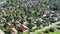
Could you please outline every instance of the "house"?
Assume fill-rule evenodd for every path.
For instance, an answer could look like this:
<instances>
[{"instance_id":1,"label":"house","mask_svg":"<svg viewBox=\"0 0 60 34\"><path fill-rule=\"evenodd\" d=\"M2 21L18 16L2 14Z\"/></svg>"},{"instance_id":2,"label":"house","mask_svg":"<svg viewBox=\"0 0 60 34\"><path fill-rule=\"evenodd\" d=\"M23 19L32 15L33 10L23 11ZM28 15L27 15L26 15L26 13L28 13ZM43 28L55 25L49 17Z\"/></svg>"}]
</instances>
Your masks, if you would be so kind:
<instances>
[{"instance_id":1,"label":"house","mask_svg":"<svg viewBox=\"0 0 60 34\"><path fill-rule=\"evenodd\" d=\"M27 31L27 28L22 25L17 28L19 30L17 31L23 32Z\"/></svg>"},{"instance_id":2,"label":"house","mask_svg":"<svg viewBox=\"0 0 60 34\"><path fill-rule=\"evenodd\" d=\"M21 23L18 21L13 21L11 24L14 26L20 26Z\"/></svg>"},{"instance_id":3,"label":"house","mask_svg":"<svg viewBox=\"0 0 60 34\"><path fill-rule=\"evenodd\" d=\"M0 18L0 22L6 22L6 19L4 18Z\"/></svg>"},{"instance_id":4,"label":"house","mask_svg":"<svg viewBox=\"0 0 60 34\"><path fill-rule=\"evenodd\" d=\"M0 0L0 6L4 6L2 5L7 3L7 0Z\"/></svg>"},{"instance_id":5,"label":"house","mask_svg":"<svg viewBox=\"0 0 60 34\"><path fill-rule=\"evenodd\" d=\"M12 21L12 18L10 14L7 14L5 17L7 22L10 21Z\"/></svg>"},{"instance_id":6,"label":"house","mask_svg":"<svg viewBox=\"0 0 60 34\"><path fill-rule=\"evenodd\" d=\"M5 25L4 26L8 29L9 33L10 34L17 34L17 33L16 29L12 28L10 23L5 23Z\"/></svg>"},{"instance_id":7,"label":"house","mask_svg":"<svg viewBox=\"0 0 60 34\"><path fill-rule=\"evenodd\" d=\"M27 27L31 29L35 29L37 26L32 24L28 24Z\"/></svg>"},{"instance_id":8,"label":"house","mask_svg":"<svg viewBox=\"0 0 60 34\"><path fill-rule=\"evenodd\" d=\"M9 34L13 34L14 30L13 32L12 28L7 29L9 30Z\"/></svg>"},{"instance_id":9,"label":"house","mask_svg":"<svg viewBox=\"0 0 60 34\"><path fill-rule=\"evenodd\" d=\"M9 28L11 29L7 29L9 30L9 34L17 34L17 30L14 28Z\"/></svg>"},{"instance_id":10,"label":"house","mask_svg":"<svg viewBox=\"0 0 60 34\"><path fill-rule=\"evenodd\" d=\"M44 20L42 18L36 21L36 25L38 26L42 25Z\"/></svg>"},{"instance_id":11,"label":"house","mask_svg":"<svg viewBox=\"0 0 60 34\"><path fill-rule=\"evenodd\" d=\"M23 23L24 25L28 24L27 20L24 20Z\"/></svg>"},{"instance_id":12,"label":"house","mask_svg":"<svg viewBox=\"0 0 60 34\"><path fill-rule=\"evenodd\" d=\"M36 21L43 21L43 19L41 18L36 18Z\"/></svg>"},{"instance_id":13,"label":"house","mask_svg":"<svg viewBox=\"0 0 60 34\"><path fill-rule=\"evenodd\" d=\"M58 21L58 18L56 17L51 18L55 21Z\"/></svg>"},{"instance_id":14,"label":"house","mask_svg":"<svg viewBox=\"0 0 60 34\"><path fill-rule=\"evenodd\" d=\"M5 25L5 29L6 27L7 29L11 28L11 24L9 23L5 23L4 27Z\"/></svg>"}]
</instances>

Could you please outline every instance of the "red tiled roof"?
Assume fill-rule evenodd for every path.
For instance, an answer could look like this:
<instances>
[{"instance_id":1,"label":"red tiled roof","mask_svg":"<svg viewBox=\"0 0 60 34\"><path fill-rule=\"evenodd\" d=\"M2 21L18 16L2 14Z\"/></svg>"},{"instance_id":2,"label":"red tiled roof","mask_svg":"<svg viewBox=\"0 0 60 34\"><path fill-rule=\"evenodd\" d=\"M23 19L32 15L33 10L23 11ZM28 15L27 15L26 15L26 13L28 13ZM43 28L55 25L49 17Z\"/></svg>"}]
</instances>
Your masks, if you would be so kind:
<instances>
[{"instance_id":1,"label":"red tiled roof","mask_svg":"<svg viewBox=\"0 0 60 34\"><path fill-rule=\"evenodd\" d=\"M21 26L17 28L20 29L18 30L24 31L27 29L23 26Z\"/></svg>"},{"instance_id":2,"label":"red tiled roof","mask_svg":"<svg viewBox=\"0 0 60 34\"><path fill-rule=\"evenodd\" d=\"M5 26L9 31L9 34L12 34L14 31L8 23L6 23Z\"/></svg>"},{"instance_id":3,"label":"red tiled roof","mask_svg":"<svg viewBox=\"0 0 60 34\"><path fill-rule=\"evenodd\" d=\"M9 33L11 34L15 31L11 28L9 30Z\"/></svg>"},{"instance_id":4,"label":"red tiled roof","mask_svg":"<svg viewBox=\"0 0 60 34\"><path fill-rule=\"evenodd\" d=\"M12 26L7 23L6 22L4 26L7 28L11 27Z\"/></svg>"}]
</instances>

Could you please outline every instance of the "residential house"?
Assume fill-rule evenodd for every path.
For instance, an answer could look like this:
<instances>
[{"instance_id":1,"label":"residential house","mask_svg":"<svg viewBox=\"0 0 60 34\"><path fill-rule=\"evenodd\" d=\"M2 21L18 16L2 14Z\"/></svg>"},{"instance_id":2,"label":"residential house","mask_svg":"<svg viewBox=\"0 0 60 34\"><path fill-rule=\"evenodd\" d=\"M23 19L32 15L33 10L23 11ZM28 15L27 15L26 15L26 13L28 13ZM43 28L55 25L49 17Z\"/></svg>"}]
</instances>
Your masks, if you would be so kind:
<instances>
[{"instance_id":1,"label":"residential house","mask_svg":"<svg viewBox=\"0 0 60 34\"><path fill-rule=\"evenodd\" d=\"M20 25L22 26L20 26L16 29L21 32L25 32L28 31L26 27L27 26Z\"/></svg>"}]
</instances>

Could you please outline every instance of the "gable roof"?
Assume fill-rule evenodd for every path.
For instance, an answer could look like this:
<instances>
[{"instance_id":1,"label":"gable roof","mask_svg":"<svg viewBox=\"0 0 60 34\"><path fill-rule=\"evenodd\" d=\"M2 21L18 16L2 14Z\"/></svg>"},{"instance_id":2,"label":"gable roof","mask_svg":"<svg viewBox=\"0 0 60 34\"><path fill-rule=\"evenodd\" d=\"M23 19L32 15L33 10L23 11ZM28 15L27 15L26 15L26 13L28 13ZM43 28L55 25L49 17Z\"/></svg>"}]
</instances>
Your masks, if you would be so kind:
<instances>
[{"instance_id":1,"label":"gable roof","mask_svg":"<svg viewBox=\"0 0 60 34\"><path fill-rule=\"evenodd\" d=\"M22 26L18 27L18 30L24 31L28 28L25 28L25 27L21 25Z\"/></svg>"}]
</instances>

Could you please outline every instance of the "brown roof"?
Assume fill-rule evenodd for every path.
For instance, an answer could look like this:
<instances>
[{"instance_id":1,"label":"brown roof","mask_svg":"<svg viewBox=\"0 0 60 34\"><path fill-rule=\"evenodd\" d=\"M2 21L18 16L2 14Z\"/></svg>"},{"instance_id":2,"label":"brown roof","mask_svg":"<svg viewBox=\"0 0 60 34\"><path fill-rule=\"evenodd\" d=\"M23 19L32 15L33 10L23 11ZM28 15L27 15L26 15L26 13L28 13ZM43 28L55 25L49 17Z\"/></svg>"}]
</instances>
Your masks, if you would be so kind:
<instances>
[{"instance_id":1,"label":"brown roof","mask_svg":"<svg viewBox=\"0 0 60 34\"><path fill-rule=\"evenodd\" d=\"M7 23L5 23L5 27L9 30L9 34L12 34L14 31L11 26L12 25L10 25Z\"/></svg>"},{"instance_id":2,"label":"brown roof","mask_svg":"<svg viewBox=\"0 0 60 34\"><path fill-rule=\"evenodd\" d=\"M27 29L23 26L21 26L17 28L19 29L17 30L25 31Z\"/></svg>"},{"instance_id":3,"label":"brown roof","mask_svg":"<svg viewBox=\"0 0 60 34\"><path fill-rule=\"evenodd\" d=\"M11 26L11 25L7 23L6 22L4 26L7 28L10 28Z\"/></svg>"},{"instance_id":4,"label":"brown roof","mask_svg":"<svg viewBox=\"0 0 60 34\"><path fill-rule=\"evenodd\" d=\"M15 31L11 28L9 30L9 33L11 34Z\"/></svg>"}]
</instances>

